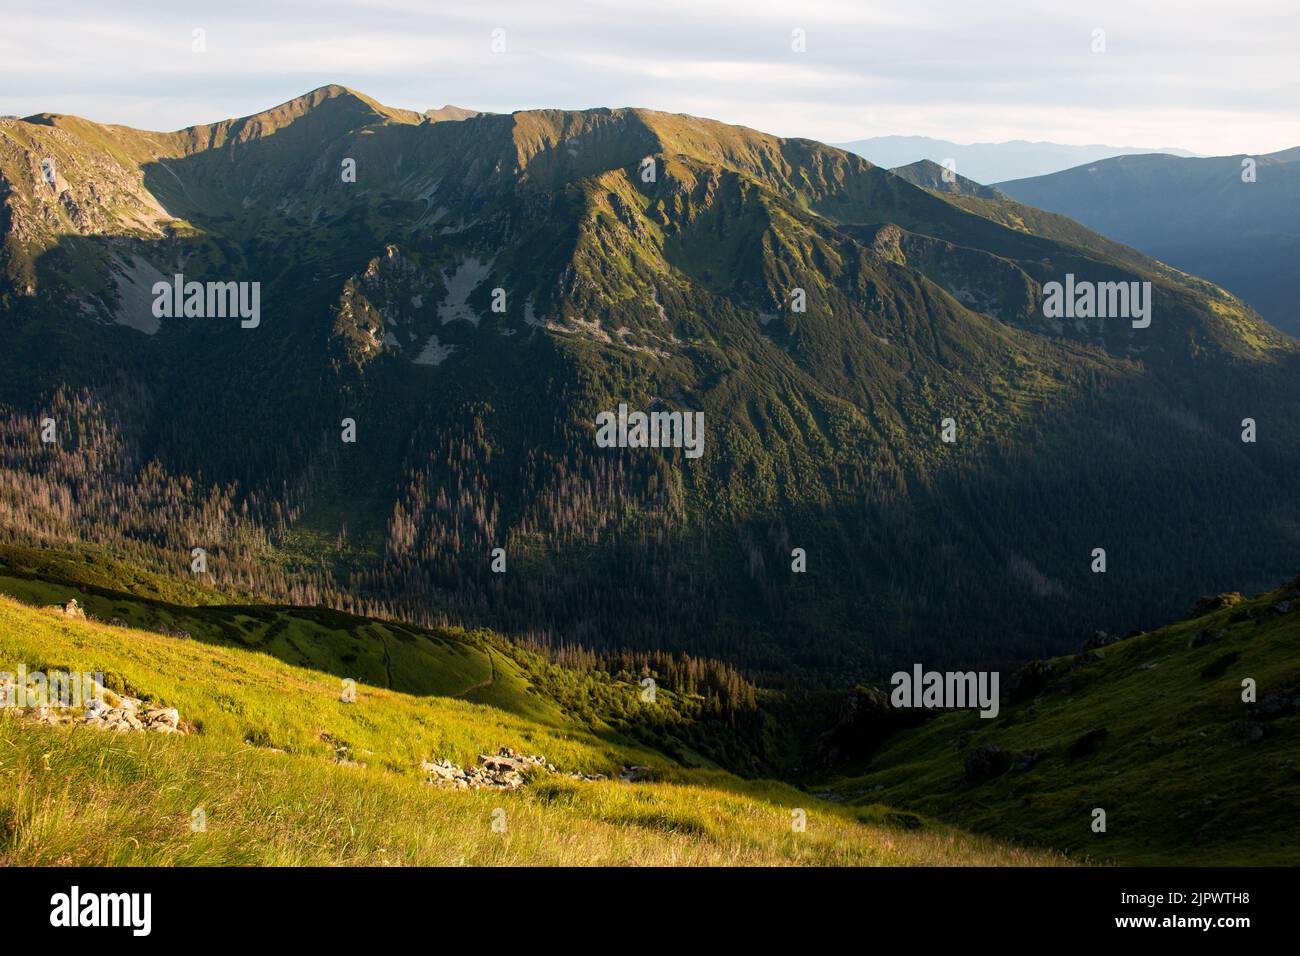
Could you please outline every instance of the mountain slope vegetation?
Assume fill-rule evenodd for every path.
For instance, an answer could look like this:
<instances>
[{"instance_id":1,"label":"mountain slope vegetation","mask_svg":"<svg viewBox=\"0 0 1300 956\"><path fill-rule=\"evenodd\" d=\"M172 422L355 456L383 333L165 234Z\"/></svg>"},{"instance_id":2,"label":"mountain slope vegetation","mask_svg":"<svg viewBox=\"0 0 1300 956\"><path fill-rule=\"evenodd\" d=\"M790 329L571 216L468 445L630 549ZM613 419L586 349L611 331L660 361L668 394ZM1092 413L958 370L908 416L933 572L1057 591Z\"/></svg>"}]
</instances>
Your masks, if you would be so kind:
<instances>
[{"instance_id":1,"label":"mountain slope vegetation","mask_svg":"<svg viewBox=\"0 0 1300 956\"><path fill-rule=\"evenodd\" d=\"M435 122L332 85L258 115L161 135L52 115L0 121L5 232L0 274L0 526L10 542L92 546L175 579L192 577L193 548L206 549L205 588L440 626L471 621L557 649L671 651L734 661L768 684L795 670L832 682L876 677L901 659L1010 661L1062 650L1096 627L1148 626L1175 609L1171 595L1260 586L1284 573L1300 537L1290 513L1300 476L1297 346L1228 293L1048 215L993 199L932 193L845 151L696 118L644 110L534 111ZM1044 317L1042 286L1069 273L1084 281L1152 282L1153 323ZM705 453L596 446L595 415L618 408L704 412ZM179 273L198 282L260 282L261 320L154 317L152 284ZM1259 420L1259 442L1240 441L1245 417ZM1106 575L1090 570L1097 547L1110 556ZM43 420L54 420L58 440L42 442Z\"/></svg>"},{"instance_id":2,"label":"mountain slope vegetation","mask_svg":"<svg viewBox=\"0 0 1300 956\"><path fill-rule=\"evenodd\" d=\"M1028 664L1002 685L1007 695L997 719L981 719L973 712L947 713L874 741L868 732L879 723L879 710L866 706L830 736L833 747L849 760L818 792L856 807L884 802L1004 839L1056 848L1078 858L1138 865L1292 865L1300 848L1292 809L1300 793L1297 734L1300 729L1300 582L1247 599L1235 591L1202 601L1183 621L1120 640L1103 637L1078 654ZM1097 809L1105 811L1105 832L1094 829ZM855 742L872 752L852 757Z\"/></svg>"},{"instance_id":3,"label":"mountain slope vegetation","mask_svg":"<svg viewBox=\"0 0 1300 956\"><path fill-rule=\"evenodd\" d=\"M92 552L54 552L0 546L0 593L43 608L65 603L71 593L89 618L226 648L253 650L284 662L404 694L452 697L495 707L529 719L563 723L562 717L625 734L686 766L721 766L752 775L786 770L794 744L787 709L721 662L666 655L552 653L547 647L525 648L484 630L430 629L374 620L325 609L247 603L136 570ZM655 682L654 706L640 706L647 677ZM266 739L280 737L265 726L250 726L248 737Z\"/></svg>"}]
</instances>

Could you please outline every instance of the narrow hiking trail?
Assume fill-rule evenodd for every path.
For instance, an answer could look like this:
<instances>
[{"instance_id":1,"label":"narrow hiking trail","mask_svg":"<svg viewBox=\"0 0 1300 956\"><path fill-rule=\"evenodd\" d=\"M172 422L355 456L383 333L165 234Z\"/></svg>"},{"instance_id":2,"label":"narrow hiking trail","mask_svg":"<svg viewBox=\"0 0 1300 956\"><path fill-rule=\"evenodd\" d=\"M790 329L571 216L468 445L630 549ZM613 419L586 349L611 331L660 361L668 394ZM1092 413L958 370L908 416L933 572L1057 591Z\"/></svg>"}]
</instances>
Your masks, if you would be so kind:
<instances>
[{"instance_id":1,"label":"narrow hiking trail","mask_svg":"<svg viewBox=\"0 0 1300 956\"><path fill-rule=\"evenodd\" d=\"M393 690L392 660L390 647L388 641L388 635L380 628L379 633L380 641L384 651L384 664L386 675L387 689Z\"/></svg>"},{"instance_id":2,"label":"narrow hiking trail","mask_svg":"<svg viewBox=\"0 0 1300 956\"><path fill-rule=\"evenodd\" d=\"M496 676L495 659L490 649L486 651L490 665L490 673L488 678L454 695L454 698L462 698L475 691L489 686L493 684Z\"/></svg>"}]
</instances>

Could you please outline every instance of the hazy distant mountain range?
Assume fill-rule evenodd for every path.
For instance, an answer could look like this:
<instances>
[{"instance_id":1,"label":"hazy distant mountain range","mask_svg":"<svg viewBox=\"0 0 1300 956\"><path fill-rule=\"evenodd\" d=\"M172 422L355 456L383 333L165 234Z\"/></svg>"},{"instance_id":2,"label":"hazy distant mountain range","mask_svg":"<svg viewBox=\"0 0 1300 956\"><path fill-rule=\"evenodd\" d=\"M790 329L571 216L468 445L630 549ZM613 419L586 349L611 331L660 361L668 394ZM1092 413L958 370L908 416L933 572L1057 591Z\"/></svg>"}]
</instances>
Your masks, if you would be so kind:
<instances>
[{"instance_id":1,"label":"hazy distant mountain range","mask_svg":"<svg viewBox=\"0 0 1300 956\"><path fill-rule=\"evenodd\" d=\"M998 183L998 188L1021 202L1062 214L1185 271L1206 277L1239 295L1276 326L1296 336L1300 330L1300 146L1266 155L1194 158L1154 155L1115 157L1041 177Z\"/></svg>"},{"instance_id":2,"label":"hazy distant mountain range","mask_svg":"<svg viewBox=\"0 0 1300 956\"><path fill-rule=\"evenodd\" d=\"M1151 148L1100 145L1074 145L1019 140L997 143L961 144L927 137L890 135L837 144L842 148L860 155L878 165L890 168L907 165L920 160L928 160L941 164L948 159L955 160L958 173L979 183L990 184L1001 181L1042 175L1115 156L1159 152L1183 157L1196 156L1193 152L1171 147Z\"/></svg>"}]
</instances>

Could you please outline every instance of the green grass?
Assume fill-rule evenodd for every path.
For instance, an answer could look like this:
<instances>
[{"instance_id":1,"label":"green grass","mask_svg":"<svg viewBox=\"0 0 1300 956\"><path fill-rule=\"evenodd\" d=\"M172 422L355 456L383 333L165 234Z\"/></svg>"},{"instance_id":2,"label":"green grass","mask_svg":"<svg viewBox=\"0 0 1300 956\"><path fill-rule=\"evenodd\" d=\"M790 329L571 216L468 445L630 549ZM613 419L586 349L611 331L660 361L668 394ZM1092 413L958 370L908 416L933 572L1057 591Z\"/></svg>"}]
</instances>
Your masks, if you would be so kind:
<instances>
[{"instance_id":1,"label":"green grass","mask_svg":"<svg viewBox=\"0 0 1300 956\"><path fill-rule=\"evenodd\" d=\"M232 599L204 586L199 579L182 580L155 573L113 556L98 548L80 547L59 550L0 544L0 575L5 581L3 591L33 603L51 603L62 594L65 601L69 595L66 585L71 584L83 591L76 597L84 603L86 591L120 594L183 605L225 604Z\"/></svg>"},{"instance_id":2,"label":"green grass","mask_svg":"<svg viewBox=\"0 0 1300 956\"><path fill-rule=\"evenodd\" d=\"M3 666L104 672L107 685L177 709L197 730L185 737L106 733L78 727L40 728L11 711L0 715L0 865L330 864L528 864L759 865L1049 864L1062 862L1055 855L1015 849L925 821L917 831L875 808L847 809L819 801L779 783L741 780L722 771L686 769L601 727L581 725L539 697L522 707L516 697L535 697L522 672L507 666L491 686L517 711L436 694L414 695L362 683L356 704L342 703L337 676L286 662L258 649L226 646L76 620L0 597L0 660ZM440 791L421 783L420 759L441 756L465 765L501 745L544 754L561 769L616 773L624 763L651 765L653 781L581 783L546 775L518 793ZM792 832L793 809L807 812L807 832ZM191 813L202 807L207 831L192 832ZM463 668L448 685L476 676L451 655L447 662ZM496 810L504 811L505 833L492 829ZM362 768L336 763L340 748Z\"/></svg>"},{"instance_id":3,"label":"green grass","mask_svg":"<svg viewBox=\"0 0 1300 956\"><path fill-rule=\"evenodd\" d=\"M1260 700L1269 693L1300 695L1300 605L1293 592L1274 592L1244 603L1113 644L1098 651L1096 661L1056 658L1047 686L1035 697L1004 706L998 719L982 720L970 712L946 714L893 737L863 766L831 782L831 790L854 804L882 800L1001 838L1058 848L1078 857L1146 865L1292 865L1300 856L1300 831L1294 810L1300 800L1300 712L1262 718L1242 702L1242 679L1255 679ZM1012 770L977 785L964 780L964 758L973 748L993 744L1012 754L1037 750L1042 756L1030 770ZM1237 735L1247 720L1269 728L1264 739L1245 744ZM1090 828L1095 807L1107 811L1107 832L1098 835ZM1222 635L1207 644L1189 648L1190 637L1202 631ZM1282 614L1273 606L1285 597L1296 609ZM1079 744L1087 734L1097 741L1093 750Z\"/></svg>"},{"instance_id":4,"label":"green grass","mask_svg":"<svg viewBox=\"0 0 1300 956\"><path fill-rule=\"evenodd\" d=\"M267 754L203 738L165 740L149 735L105 736L91 731L26 729L10 718L0 718L0 775L6 783L0 801L0 863L7 865L499 865L874 865L1037 864L1057 862L1052 856L1010 849L938 827L918 832L882 823L859 823L847 814L778 786L759 794L736 793L712 778L700 784L542 781L516 793L440 791L395 774L341 767L300 756ZM806 808L807 832L792 833L791 810ZM191 832L192 811L203 808L207 831ZM505 832L494 831L493 819L504 819Z\"/></svg>"}]
</instances>

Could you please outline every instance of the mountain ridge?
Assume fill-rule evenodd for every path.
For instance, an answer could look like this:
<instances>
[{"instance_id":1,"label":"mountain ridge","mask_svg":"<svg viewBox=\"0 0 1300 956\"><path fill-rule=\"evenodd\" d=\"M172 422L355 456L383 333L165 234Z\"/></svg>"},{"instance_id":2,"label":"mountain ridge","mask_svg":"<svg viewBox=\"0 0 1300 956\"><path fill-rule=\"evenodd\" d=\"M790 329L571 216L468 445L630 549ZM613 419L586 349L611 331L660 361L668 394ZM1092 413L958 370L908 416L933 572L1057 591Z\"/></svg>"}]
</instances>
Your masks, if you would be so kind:
<instances>
[{"instance_id":1,"label":"mountain ridge","mask_svg":"<svg viewBox=\"0 0 1300 956\"><path fill-rule=\"evenodd\" d=\"M1174 147L1147 148L1094 144L1076 145L1042 141L1018 140L961 144L931 137L891 135L837 144L842 148L879 161L882 166L895 167L923 160L941 163L951 160L957 163L960 172L983 184L994 184L1001 181L1046 174L1111 156L1156 153L1194 157L1192 152Z\"/></svg>"},{"instance_id":2,"label":"mountain ridge","mask_svg":"<svg viewBox=\"0 0 1300 956\"><path fill-rule=\"evenodd\" d=\"M1199 592L1276 575L1292 538L1260 543L1266 516L1286 507L1300 445L1287 386L1298 348L1227 293L1068 222L1003 200L932 193L843 150L687 116L632 109L543 110L427 124L328 86L275 109L157 144L104 128L0 123L0 174L9 185L0 309L7 346L0 382L7 533L65 542L84 537L183 576L196 540L205 541L223 587L254 581L281 599L381 610L426 623L471 619L564 643L666 647L744 660L763 673L799 666L869 676L907 654L1025 658L1081 629L1153 615L1148 549L1178 551L1183 586ZM593 448L594 415L618 406L702 411L710 423L704 459ZM262 321L252 336L235 322L165 319L146 325L152 283L182 271L189 277L261 282ZM1043 313L1043 286L1070 273L1085 281L1151 282L1156 319L1145 332L1124 321L1050 319ZM1197 536L1198 515L1235 487L1254 487L1264 504L1230 500L1222 540ZM1129 556L1125 575L1092 575L1086 557L1100 536ZM49 413L62 424L59 467L51 470L30 423ZM1061 532L1051 540L1010 518L1029 499L1050 510ZM1273 409L1261 453L1239 447L1241 417ZM39 173L45 146L60 147L54 189ZM788 569L796 546L818 556L805 579ZM342 419L357 422L365 452L338 440ZM504 580L487 565L495 546L512 555ZM949 417L961 439L940 438Z\"/></svg>"},{"instance_id":3,"label":"mountain ridge","mask_svg":"<svg viewBox=\"0 0 1300 956\"><path fill-rule=\"evenodd\" d=\"M1300 331L1294 303L1297 292L1293 267L1300 244L1300 229L1288 212L1300 199L1299 147L1259 156L1239 155L1191 158L1149 156L1112 158L1041 177L1001 183L998 187L1022 202L1063 214L1171 264L1220 283L1248 301L1276 326L1293 335Z\"/></svg>"}]
</instances>

